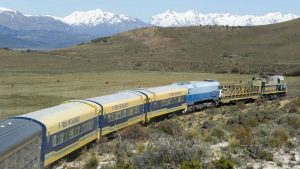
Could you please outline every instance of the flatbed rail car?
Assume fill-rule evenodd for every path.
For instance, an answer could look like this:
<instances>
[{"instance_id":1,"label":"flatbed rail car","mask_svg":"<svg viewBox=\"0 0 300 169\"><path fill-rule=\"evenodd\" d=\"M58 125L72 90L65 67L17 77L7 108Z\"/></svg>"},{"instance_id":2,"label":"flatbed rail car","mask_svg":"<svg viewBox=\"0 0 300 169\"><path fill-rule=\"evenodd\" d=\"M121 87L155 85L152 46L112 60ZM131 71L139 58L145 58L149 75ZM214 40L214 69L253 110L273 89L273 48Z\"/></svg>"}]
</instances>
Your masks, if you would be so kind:
<instances>
[{"instance_id":1,"label":"flatbed rail car","mask_svg":"<svg viewBox=\"0 0 300 169\"><path fill-rule=\"evenodd\" d=\"M254 100L258 99L261 95L261 90L260 86L254 86L250 83L242 83L238 84L231 84L221 85L222 94L221 101L223 103L227 103L239 101L244 100Z\"/></svg>"}]
</instances>

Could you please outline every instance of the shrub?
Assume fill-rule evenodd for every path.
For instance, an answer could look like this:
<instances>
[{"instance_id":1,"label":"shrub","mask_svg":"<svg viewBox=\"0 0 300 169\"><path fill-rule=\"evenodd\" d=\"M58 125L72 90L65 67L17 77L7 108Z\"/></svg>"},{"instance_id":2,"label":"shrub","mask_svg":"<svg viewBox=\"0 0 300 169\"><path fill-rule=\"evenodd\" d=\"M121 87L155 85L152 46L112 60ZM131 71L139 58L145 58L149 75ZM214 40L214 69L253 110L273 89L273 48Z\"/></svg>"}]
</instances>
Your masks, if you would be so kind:
<instances>
[{"instance_id":1,"label":"shrub","mask_svg":"<svg viewBox=\"0 0 300 169\"><path fill-rule=\"evenodd\" d=\"M237 68L233 68L231 71L231 73L239 73L239 69Z\"/></svg>"},{"instance_id":2,"label":"shrub","mask_svg":"<svg viewBox=\"0 0 300 169\"><path fill-rule=\"evenodd\" d=\"M183 137L172 137L164 135L158 134L153 136L153 143L147 146L147 150L140 154L135 154L132 159L132 163L134 167L139 168L162 168L170 166L176 166L178 167L183 165L184 161L188 162L194 159L201 160L209 156L208 146L202 143L199 139L193 140L186 139ZM197 165L198 162L195 161L191 164L184 164L184 166Z\"/></svg>"},{"instance_id":3,"label":"shrub","mask_svg":"<svg viewBox=\"0 0 300 169\"><path fill-rule=\"evenodd\" d=\"M114 167L112 168L115 169L133 169L135 168L131 165L133 164L128 163L123 160L119 159L119 161L118 159Z\"/></svg>"},{"instance_id":4,"label":"shrub","mask_svg":"<svg viewBox=\"0 0 300 169\"><path fill-rule=\"evenodd\" d=\"M272 136L269 140L268 144L273 147L282 147L286 142L287 144L288 139L288 135L286 131L282 128L279 128L275 130Z\"/></svg>"},{"instance_id":5,"label":"shrub","mask_svg":"<svg viewBox=\"0 0 300 169\"><path fill-rule=\"evenodd\" d=\"M198 130L194 129L191 129L185 132L187 133L185 135L187 139L194 139L198 137L199 137L200 134Z\"/></svg>"},{"instance_id":6,"label":"shrub","mask_svg":"<svg viewBox=\"0 0 300 169\"><path fill-rule=\"evenodd\" d=\"M300 76L300 69L296 70L295 70L286 74L288 76Z\"/></svg>"},{"instance_id":7,"label":"shrub","mask_svg":"<svg viewBox=\"0 0 300 169\"><path fill-rule=\"evenodd\" d=\"M247 145L251 144L253 135L252 134L251 128L247 126L238 125L237 127L236 125L234 136L235 134L235 137L239 139L241 144L246 145Z\"/></svg>"},{"instance_id":8,"label":"shrub","mask_svg":"<svg viewBox=\"0 0 300 169\"><path fill-rule=\"evenodd\" d=\"M180 164L180 169L202 169L202 166L200 162L196 160L191 160L193 161L183 161L181 165Z\"/></svg>"},{"instance_id":9,"label":"shrub","mask_svg":"<svg viewBox=\"0 0 300 169\"><path fill-rule=\"evenodd\" d=\"M263 160L269 161L273 161L273 157L272 153L268 153L270 152L263 150L258 153L258 158L262 159Z\"/></svg>"},{"instance_id":10,"label":"shrub","mask_svg":"<svg viewBox=\"0 0 300 169\"><path fill-rule=\"evenodd\" d=\"M115 145L116 147L115 155L120 158L122 159L123 158L131 156L135 147L130 141L125 139L126 140L121 140Z\"/></svg>"},{"instance_id":11,"label":"shrub","mask_svg":"<svg viewBox=\"0 0 300 169\"><path fill-rule=\"evenodd\" d=\"M140 153L144 152L144 151L146 148L146 146L142 143L138 143L136 146L137 151Z\"/></svg>"},{"instance_id":12,"label":"shrub","mask_svg":"<svg viewBox=\"0 0 300 169\"><path fill-rule=\"evenodd\" d=\"M269 123L267 124L262 124L256 127L256 131L255 132L257 144L260 144L269 147L280 147L287 143L288 141L288 134L285 130L284 128L275 123Z\"/></svg>"},{"instance_id":13,"label":"shrub","mask_svg":"<svg viewBox=\"0 0 300 169\"><path fill-rule=\"evenodd\" d=\"M286 125L290 126L295 129L299 129L300 127L300 115L298 114L294 114L295 113L291 114L287 114L282 116L276 120L277 123L282 125Z\"/></svg>"},{"instance_id":14,"label":"shrub","mask_svg":"<svg viewBox=\"0 0 300 169\"><path fill-rule=\"evenodd\" d=\"M174 135L179 134L182 132L182 129L180 125L176 122L171 120L166 120L168 121L164 121L158 124L157 125L156 127L160 130L172 136L176 136Z\"/></svg>"},{"instance_id":15,"label":"shrub","mask_svg":"<svg viewBox=\"0 0 300 169\"><path fill-rule=\"evenodd\" d=\"M266 123L274 120L281 115L285 113L284 112L280 110L267 110L263 111L250 111L246 113L238 114L240 115L228 119L227 123L230 124L241 124L253 127L255 127L261 123Z\"/></svg>"},{"instance_id":16,"label":"shrub","mask_svg":"<svg viewBox=\"0 0 300 169\"><path fill-rule=\"evenodd\" d=\"M126 139L132 140L135 141L147 139L149 138L149 134L146 130L146 129L139 125L132 125L134 126L130 126L121 131L120 134L121 138Z\"/></svg>"},{"instance_id":17,"label":"shrub","mask_svg":"<svg viewBox=\"0 0 300 169\"><path fill-rule=\"evenodd\" d=\"M221 70L216 70L215 73L220 74L224 74L228 73L227 70L223 69L219 69Z\"/></svg>"},{"instance_id":18,"label":"shrub","mask_svg":"<svg viewBox=\"0 0 300 169\"><path fill-rule=\"evenodd\" d=\"M214 168L219 169L232 169L235 167L233 166L237 164L236 163L232 158L231 156L230 156L226 158L222 156L219 160L217 160L213 161Z\"/></svg>"},{"instance_id":19,"label":"shrub","mask_svg":"<svg viewBox=\"0 0 300 169\"><path fill-rule=\"evenodd\" d=\"M90 41L93 43L104 42L106 43L110 38L111 37L100 37L102 38L98 38Z\"/></svg>"},{"instance_id":20,"label":"shrub","mask_svg":"<svg viewBox=\"0 0 300 169\"><path fill-rule=\"evenodd\" d=\"M300 107L300 102L298 98L297 100L295 100L285 105L284 107L287 113L296 113L298 111L298 107Z\"/></svg>"},{"instance_id":21,"label":"shrub","mask_svg":"<svg viewBox=\"0 0 300 169\"><path fill-rule=\"evenodd\" d=\"M223 139L225 136L225 134L223 130L218 127L213 127L215 128L212 128L210 132L212 136L214 136L218 138L219 139Z\"/></svg>"},{"instance_id":22,"label":"shrub","mask_svg":"<svg viewBox=\"0 0 300 169\"><path fill-rule=\"evenodd\" d=\"M98 165L99 162L97 157L96 156L96 155L89 154L88 156L87 154L87 159L85 161L83 168L86 169L96 169Z\"/></svg>"},{"instance_id":23,"label":"shrub","mask_svg":"<svg viewBox=\"0 0 300 169\"><path fill-rule=\"evenodd\" d=\"M233 137L231 137L231 139L230 137L228 141L230 146L231 147L239 147L240 143L240 142L237 138Z\"/></svg>"}]
</instances>

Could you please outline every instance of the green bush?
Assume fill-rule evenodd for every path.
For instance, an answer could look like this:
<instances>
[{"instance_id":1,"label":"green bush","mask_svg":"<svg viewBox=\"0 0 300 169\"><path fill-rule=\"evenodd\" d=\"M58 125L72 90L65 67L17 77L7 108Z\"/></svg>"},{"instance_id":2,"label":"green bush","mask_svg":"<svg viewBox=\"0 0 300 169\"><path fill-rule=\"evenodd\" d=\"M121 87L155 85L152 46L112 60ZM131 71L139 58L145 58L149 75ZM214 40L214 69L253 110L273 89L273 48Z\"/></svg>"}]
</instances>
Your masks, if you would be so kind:
<instances>
[{"instance_id":1,"label":"green bush","mask_svg":"<svg viewBox=\"0 0 300 169\"><path fill-rule=\"evenodd\" d=\"M180 164L180 169L202 169L202 166L200 162L196 160L191 160L193 161L183 161L181 165Z\"/></svg>"},{"instance_id":2,"label":"green bush","mask_svg":"<svg viewBox=\"0 0 300 169\"><path fill-rule=\"evenodd\" d=\"M300 115L298 114L293 113L291 114L287 114L282 116L276 120L277 123L282 125L286 125L290 126L295 129L299 129L300 127Z\"/></svg>"},{"instance_id":3,"label":"green bush","mask_svg":"<svg viewBox=\"0 0 300 169\"><path fill-rule=\"evenodd\" d=\"M265 124L262 124L256 127L254 136L255 134L256 143L267 147L280 147L287 143L288 141L288 133L285 128L282 127L275 123L269 123Z\"/></svg>"},{"instance_id":4,"label":"green bush","mask_svg":"<svg viewBox=\"0 0 300 169\"><path fill-rule=\"evenodd\" d=\"M177 122L171 120L167 120L165 121L160 122L162 123L157 124L156 128L157 128L162 131L172 136L175 136L177 133L177 135L181 133L182 132L182 128L181 127Z\"/></svg>"},{"instance_id":5,"label":"green bush","mask_svg":"<svg viewBox=\"0 0 300 169\"><path fill-rule=\"evenodd\" d=\"M185 132L185 137L188 139L194 139L200 136L200 132L198 130L194 129L191 129Z\"/></svg>"},{"instance_id":6,"label":"green bush","mask_svg":"<svg viewBox=\"0 0 300 169\"><path fill-rule=\"evenodd\" d=\"M236 164L236 163L232 158L231 156L227 157L226 158L222 156L219 160L217 160L213 161L214 168L219 169L233 169Z\"/></svg>"},{"instance_id":7,"label":"green bush","mask_svg":"<svg viewBox=\"0 0 300 169\"><path fill-rule=\"evenodd\" d=\"M258 153L258 158L262 159L263 160L269 161L273 161L273 155L267 151L263 150Z\"/></svg>"},{"instance_id":8,"label":"green bush","mask_svg":"<svg viewBox=\"0 0 300 169\"><path fill-rule=\"evenodd\" d=\"M277 128L279 129L275 129L274 134L273 132L272 136L268 141L268 145L272 147L282 147L286 142L287 144L288 139L288 135L286 131L282 128Z\"/></svg>"},{"instance_id":9,"label":"green bush","mask_svg":"<svg viewBox=\"0 0 300 169\"><path fill-rule=\"evenodd\" d=\"M104 42L106 42L104 43L109 42L107 41L111 38L109 37L100 37L102 38L98 38L90 41L93 43Z\"/></svg>"},{"instance_id":10,"label":"green bush","mask_svg":"<svg viewBox=\"0 0 300 169\"><path fill-rule=\"evenodd\" d=\"M210 132L212 136L214 136L218 138L219 139L223 139L225 136L225 134L223 130L218 127L213 127L215 128L212 128Z\"/></svg>"},{"instance_id":11,"label":"green bush","mask_svg":"<svg viewBox=\"0 0 300 169\"><path fill-rule=\"evenodd\" d=\"M133 164L128 163L123 160L117 160L117 161L114 167L112 168L115 169L136 169L131 165Z\"/></svg>"},{"instance_id":12,"label":"green bush","mask_svg":"<svg viewBox=\"0 0 300 169\"><path fill-rule=\"evenodd\" d=\"M253 137L252 131L250 127L246 126L239 125L237 126L236 127L234 131L236 132L234 132L235 138L239 139L241 144L246 145L250 145L252 141Z\"/></svg>"},{"instance_id":13,"label":"green bush","mask_svg":"<svg viewBox=\"0 0 300 169\"><path fill-rule=\"evenodd\" d=\"M92 154L94 155L88 155L86 160L85 161L83 168L86 169L96 169L98 165L99 162L97 157L95 156L97 155Z\"/></svg>"},{"instance_id":14,"label":"green bush","mask_svg":"<svg viewBox=\"0 0 300 169\"><path fill-rule=\"evenodd\" d=\"M173 137L166 135L160 134L156 134L158 135L153 135L153 143L147 146L147 150L137 154L133 155L131 163L132 163L134 167L139 168L162 168L170 166L186 167L191 166L202 166L199 162L210 155L208 150L209 146L205 144L198 139L189 140L184 137ZM193 161L193 159L196 159L200 161Z\"/></svg>"},{"instance_id":15,"label":"green bush","mask_svg":"<svg viewBox=\"0 0 300 169\"><path fill-rule=\"evenodd\" d=\"M148 139L149 137L149 133L145 130L147 129L139 125L133 125L128 127L123 130L121 130L120 134L121 138L135 141Z\"/></svg>"}]
</instances>

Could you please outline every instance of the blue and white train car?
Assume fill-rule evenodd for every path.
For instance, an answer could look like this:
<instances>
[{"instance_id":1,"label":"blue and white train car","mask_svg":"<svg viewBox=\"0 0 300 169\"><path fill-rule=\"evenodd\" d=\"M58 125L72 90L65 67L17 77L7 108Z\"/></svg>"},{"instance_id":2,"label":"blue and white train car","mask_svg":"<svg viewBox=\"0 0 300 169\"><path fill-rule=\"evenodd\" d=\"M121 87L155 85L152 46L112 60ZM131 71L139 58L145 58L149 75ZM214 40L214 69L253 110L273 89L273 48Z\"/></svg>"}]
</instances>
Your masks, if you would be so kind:
<instances>
[{"instance_id":1,"label":"blue and white train car","mask_svg":"<svg viewBox=\"0 0 300 169\"><path fill-rule=\"evenodd\" d=\"M175 85L179 85L184 87L187 88L188 92L186 98L186 102L188 106L198 105L209 102L218 104L219 101L221 97L221 94L220 83L216 81L212 80L207 80L203 81L197 81L183 82L179 82L172 84Z\"/></svg>"}]
</instances>

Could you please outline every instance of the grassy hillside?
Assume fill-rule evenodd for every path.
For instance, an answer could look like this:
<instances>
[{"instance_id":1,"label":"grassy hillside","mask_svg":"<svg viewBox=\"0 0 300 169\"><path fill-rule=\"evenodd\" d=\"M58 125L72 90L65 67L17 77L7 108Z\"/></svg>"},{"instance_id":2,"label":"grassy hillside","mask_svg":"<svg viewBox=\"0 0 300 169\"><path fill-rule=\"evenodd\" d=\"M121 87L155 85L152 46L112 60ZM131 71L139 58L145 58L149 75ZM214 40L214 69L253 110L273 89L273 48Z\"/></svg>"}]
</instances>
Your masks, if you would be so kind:
<instances>
[{"instance_id":1,"label":"grassy hillside","mask_svg":"<svg viewBox=\"0 0 300 169\"><path fill-rule=\"evenodd\" d=\"M59 72L96 71L109 70L137 70L182 71L213 72L255 73L262 72L290 73L300 69L300 19L287 22L271 25L255 27L214 27L210 26L196 27L172 28L151 28L139 29L123 33L110 37L97 39L90 43L70 48L47 52L24 52L0 51L0 71Z\"/></svg>"}]
</instances>

